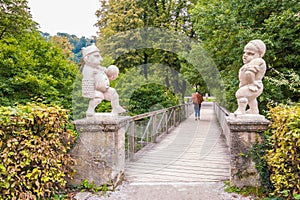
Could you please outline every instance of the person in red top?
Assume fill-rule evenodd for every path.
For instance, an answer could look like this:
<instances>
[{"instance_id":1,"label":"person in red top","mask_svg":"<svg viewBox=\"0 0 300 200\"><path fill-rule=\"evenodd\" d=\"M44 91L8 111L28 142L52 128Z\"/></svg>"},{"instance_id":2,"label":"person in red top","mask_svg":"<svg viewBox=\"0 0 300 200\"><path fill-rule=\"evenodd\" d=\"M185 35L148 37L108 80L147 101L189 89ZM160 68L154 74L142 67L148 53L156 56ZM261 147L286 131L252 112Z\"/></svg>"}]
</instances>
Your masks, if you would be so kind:
<instances>
[{"instance_id":1,"label":"person in red top","mask_svg":"<svg viewBox=\"0 0 300 200\"><path fill-rule=\"evenodd\" d=\"M194 108L195 120L200 120L200 115L201 103L203 102L203 98L201 94L197 91L196 92L192 94L192 101L194 105Z\"/></svg>"}]
</instances>

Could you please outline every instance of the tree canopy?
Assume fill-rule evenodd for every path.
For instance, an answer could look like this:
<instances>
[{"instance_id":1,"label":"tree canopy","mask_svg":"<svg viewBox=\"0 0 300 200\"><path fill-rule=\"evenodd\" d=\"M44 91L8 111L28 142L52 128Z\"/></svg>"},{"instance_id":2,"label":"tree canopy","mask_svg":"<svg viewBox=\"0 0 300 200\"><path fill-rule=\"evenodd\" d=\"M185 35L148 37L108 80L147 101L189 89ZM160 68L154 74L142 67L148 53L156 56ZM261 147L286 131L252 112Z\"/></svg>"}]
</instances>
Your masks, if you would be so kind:
<instances>
[{"instance_id":1,"label":"tree canopy","mask_svg":"<svg viewBox=\"0 0 300 200\"><path fill-rule=\"evenodd\" d=\"M199 86L202 93L211 92L208 85L214 84L213 77L206 78L215 72L210 71L208 66L215 65L221 75L226 99L224 105L231 110L235 109L236 105L235 93L238 86L237 74L240 67L243 48L248 41L258 38L264 41L268 47L265 57L268 67L264 81L265 89L259 100L263 109L269 101L280 102L299 102L299 72L300 48L299 34L300 30L299 9L300 5L297 0L261 1L231 0L227 1L179 0L151 0L146 2L139 0L100 0L101 5L97 11L99 32L99 38L78 38L70 33L59 33L53 37L46 33L39 33L37 29L37 23L33 21L26 0L0 0L0 44L1 48L0 57L0 96L2 104L11 105L17 102L24 102L33 98L41 98L49 102L60 103L70 107L69 101L73 82L78 71L76 64L81 58L81 48L97 41L105 59L105 64L115 64L120 68L120 72L125 74L134 69L143 76L147 83L153 80L153 76L168 89L185 96L187 90L186 85ZM182 34L200 45L187 45L185 53L177 51L184 42L167 32L171 37L165 37L166 30ZM145 33L154 30L150 28L162 30L151 35ZM168 67L156 67L154 72L151 65L158 64ZM129 48L132 44L136 45L145 43L138 48ZM167 48L160 48L162 43ZM211 59L204 59L205 55ZM199 65L203 69L198 71Z\"/></svg>"},{"instance_id":2,"label":"tree canopy","mask_svg":"<svg viewBox=\"0 0 300 200\"><path fill-rule=\"evenodd\" d=\"M162 43L170 49L176 49L180 42L177 38L168 37L168 43L162 40L167 40L163 35L164 29L175 32L182 33L188 36L193 34L192 27L190 22L189 10L193 5L191 1L183 0L178 1L172 0L163 0L139 1L131 0L122 1L108 0L110 1L102 0L101 7L96 13L99 19L97 25L99 28L99 35L98 44L104 53L117 56L113 57L113 63L119 67L121 72L125 73L129 70L135 68L143 68L142 73L146 80L150 77L152 72L149 68L149 63L157 63L169 66L172 69L166 68L158 69L162 75L165 75L165 81L164 85L169 89L184 96L186 91L186 80L182 79L179 81L179 74L181 66L179 55L171 51L162 49L160 45ZM152 33L154 27L162 31L156 35ZM130 47L137 45L136 49Z\"/></svg>"},{"instance_id":3,"label":"tree canopy","mask_svg":"<svg viewBox=\"0 0 300 200\"><path fill-rule=\"evenodd\" d=\"M232 110L236 106L234 94L238 87L237 78L238 71L242 64L241 59L244 46L252 39L261 39L266 43L267 49L265 57L268 67L266 76L264 80L265 88L263 95L259 99L263 107L270 101L278 102L299 101L299 83L300 37L300 15L299 11L300 5L297 0L261 1L231 0L229 1L199 1L192 12L192 19L195 32L204 48L206 49L214 60L221 73L225 83L228 108Z\"/></svg>"},{"instance_id":4,"label":"tree canopy","mask_svg":"<svg viewBox=\"0 0 300 200\"><path fill-rule=\"evenodd\" d=\"M71 104L71 96L73 81L77 73L77 66L68 60L68 54L64 53L61 47L54 43L45 39L39 32L36 27L37 24L31 19L30 11L27 6L27 1L20 0L14 1L6 0L1 2L0 27L1 34L0 41L0 65L1 69L0 74L0 100L2 105L12 105L16 103L24 103L35 99L39 99L45 102L61 105L69 108Z\"/></svg>"}]
</instances>

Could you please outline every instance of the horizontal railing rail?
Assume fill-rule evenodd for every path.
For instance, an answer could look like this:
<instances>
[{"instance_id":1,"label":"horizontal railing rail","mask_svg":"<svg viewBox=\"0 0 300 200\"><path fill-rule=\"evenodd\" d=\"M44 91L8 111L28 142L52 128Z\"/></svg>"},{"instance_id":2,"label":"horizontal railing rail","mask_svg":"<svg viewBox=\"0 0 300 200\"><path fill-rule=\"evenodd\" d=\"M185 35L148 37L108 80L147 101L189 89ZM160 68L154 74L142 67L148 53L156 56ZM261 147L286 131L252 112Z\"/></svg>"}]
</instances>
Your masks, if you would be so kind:
<instances>
[{"instance_id":1,"label":"horizontal railing rail","mask_svg":"<svg viewBox=\"0 0 300 200\"><path fill-rule=\"evenodd\" d=\"M149 143L157 143L157 138L165 134L169 133L170 130L178 125L187 118L193 113L193 103L188 103L180 105L171 107L163 109L142 114L131 117L126 126L126 155L127 159L131 160L135 160L135 154Z\"/></svg>"},{"instance_id":2,"label":"horizontal railing rail","mask_svg":"<svg viewBox=\"0 0 300 200\"><path fill-rule=\"evenodd\" d=\"M226 117L230 115L230 112L226 109L215 102L214 105L214 110L216 114L217 118L222 129L223 135L224 135L226 139L226 143L229 147L230 145L230 132L229 128L227 124Z\"/></svg>"}]
</instances>

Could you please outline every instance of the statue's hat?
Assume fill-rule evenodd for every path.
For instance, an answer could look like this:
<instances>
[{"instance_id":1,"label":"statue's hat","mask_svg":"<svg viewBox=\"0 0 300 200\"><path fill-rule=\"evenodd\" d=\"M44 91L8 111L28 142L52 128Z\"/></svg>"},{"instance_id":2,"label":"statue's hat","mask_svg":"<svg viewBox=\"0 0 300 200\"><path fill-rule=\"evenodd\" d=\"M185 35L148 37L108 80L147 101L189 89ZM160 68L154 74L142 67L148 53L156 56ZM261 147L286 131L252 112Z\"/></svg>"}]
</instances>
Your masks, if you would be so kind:
<instances>
[{"instance_id":1,"label":"statue's hat","mask_svg":"<svg viewBox=\"0 0 300 200\"><path fill-rule=\"evenodd\" d=\"M83 47L82 50L82 56L84 57L92 53L96 52L100 52L100 51L96 46L94 43L93 44L87 47Z\"/></svg>"}]
</instances>

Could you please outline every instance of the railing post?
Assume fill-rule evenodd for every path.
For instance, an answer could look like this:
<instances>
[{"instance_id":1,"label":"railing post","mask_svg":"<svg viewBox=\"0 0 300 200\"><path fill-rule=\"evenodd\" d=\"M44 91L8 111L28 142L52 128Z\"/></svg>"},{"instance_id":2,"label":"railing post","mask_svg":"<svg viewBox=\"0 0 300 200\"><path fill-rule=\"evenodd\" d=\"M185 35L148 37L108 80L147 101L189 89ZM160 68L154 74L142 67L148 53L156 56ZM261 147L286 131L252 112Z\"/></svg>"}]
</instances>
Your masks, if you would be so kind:
<instances>
[{"instance_id":1,"label":"railing post","mask_svg":"<svg viewBox=\"0 0 300 200\"><path fill-rule=\"evenodd\" d=\"M185 116L184 109L184 105L181 105L180 108L180 123L185 119L184 116Z\"/></svg>"},{"instance_id":2,"label":"railing post","mask_svg":"<svg viewBox=\"0 0 300 200\"><path fill-rule=\"evenodd\" d=\"M178 119L178 124L182 123L181 122L181 117L182 115L181 110L181 106L178 106L178 117L177 121Z\"/></svg>"},{"instance_id":3,"label":"railing post","mask_svg":"<svg viewBox=\"0 0 300 200\"><path fill-rule=\"evenodd\" d=\"M156 143L157 142L157 138L156 129L157 128L156 125L156 120L157 118L155 113L153 116L153 120L152 123L153 121L152 128L152 132L153 142Z\"/></svg>"},{"instance_id":4,"label":"railing post","mask_svg":"<svg viewBox=\"0 0 300 200\"><path fill-rule=\"evenodd\" d=\"M174 112L173 117L173 123L175 128L176 126L176 107L173 107L174 110L173 114Z\"/></svg>"},{"instance_id":5,"label":"railing post","mask_svg":"<svg viewBox=\"0 0 300 200\"><path fill-rule=\"evenodd\" d=\"M130 128L129 141L129 158L131 161L134 160L135 154L135 147L134 149L135 145L135 121L132 121L131 124Z\"/></svg>"},{"instance_id":6,"label":"railing post","mask_svg":"<svg viewBox=\"0 0 300 200\"><path fill-rule=\"evenodd\" d=\"M166 131L166 134L168 134L168 110L166 110L165 118L166 122L165 120Z\"/></svg>"}]
</instances>

